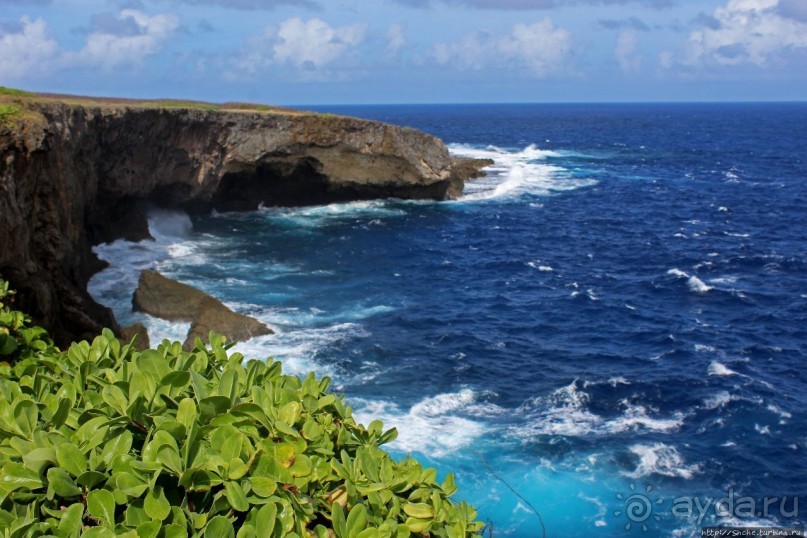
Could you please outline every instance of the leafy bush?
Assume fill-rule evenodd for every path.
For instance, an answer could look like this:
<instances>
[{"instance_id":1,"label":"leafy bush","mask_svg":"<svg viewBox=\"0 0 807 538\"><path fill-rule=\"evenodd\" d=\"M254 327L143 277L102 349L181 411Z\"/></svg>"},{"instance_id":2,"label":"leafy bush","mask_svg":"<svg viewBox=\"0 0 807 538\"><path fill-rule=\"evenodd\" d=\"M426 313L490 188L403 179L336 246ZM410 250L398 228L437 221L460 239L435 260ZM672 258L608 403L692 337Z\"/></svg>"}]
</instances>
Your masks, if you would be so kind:
<instances>
[{"instance_id":1,"label":"leafy bush","mask_svg":"<svg viewBox=\"0 0 807 538\"><path fill-rule=\"evenodd\" d=\"M9 283L0 279L0 361L6 361L11 358L26 359L34 357L36 353L48 352L52 354L59 351L53 347L53 342L49 339L45 330L40 327L30 325L31 321L29 317L21 312L12 310L4 303L13 302L14 291L9 289ZM0 373L4 373L1 369Z\"/></svg>"},{"instance_id":2,"label":"leafy bush","mask_svg":"<svg viewBox=\"0 0 807 538\"><path fill-rule=\"evenodd\" d=\"M183 352L181 344L165 341L156 349L139 352L130 344L123 344L107 329L91 343L81 341L62 354L35 330L34 346L25 343L28 319L0 304L0 325L18 346L9 353L0 384L0 532L8 536L274 537L356 538L422 536L459 537L478 535L482 527L471 507L448 500L456 490L451 476L438 485L435 470L423 468L413 459L396 462L378 446L395 438L395 429L384 431L378 420L366 427L356 424L342 398L327 391L329 380L282 375L279 362L245 361L239 353L228 354L222 337L211 332L209 349L198 340L193 352ZM0 295L8 298L7 286L0 280Z\"/></svg>"},{"instance_id":3,"label":"leafy bush","mask_svg":"<svg viewBox=\"0 0 807 538\"><path fill-rule=\"evenodd\" d=\"M21 112L21 108L17 106L13 105L4 105L0 104L0 125L10 127L13 125L13 120L19 116Z\"/></svg>"}]
</instances>

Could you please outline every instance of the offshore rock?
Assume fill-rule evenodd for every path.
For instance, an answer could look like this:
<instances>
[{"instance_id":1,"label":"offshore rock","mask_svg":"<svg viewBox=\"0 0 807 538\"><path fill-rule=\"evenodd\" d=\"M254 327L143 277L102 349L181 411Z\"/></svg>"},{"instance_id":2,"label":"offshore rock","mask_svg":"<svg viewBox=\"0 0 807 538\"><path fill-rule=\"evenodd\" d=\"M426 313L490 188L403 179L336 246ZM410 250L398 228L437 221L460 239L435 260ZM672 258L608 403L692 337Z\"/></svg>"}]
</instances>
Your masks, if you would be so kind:
<instances>
[{"instance_id":1,"label":"offshore rock","mask_svg":"<svg viewBox=\"0 0 807 538\"><path fill-rule=\"evenodd\" d=\"M140 276L138 286L133 297L133 306L136 311L141 311L157 317L171 321L191 321L192 324L184 344L186 350L192 349L196 337L207 341L209 332L214 331L226 337L228 341L244 341L256 336L273 334L272 330L256 319L232 311L218 300L186 284L169 279L156 271L144 270Z\"/></svg>"},{"instance_id":2,"label":"offshore rock","mask_svg":"<svg viewBox=\"0 0 807 538\"><path fill-rule=\"evenodd\" d=\"M144 270L140 274L138 285L133 296L133 309L163 319L171 321L192 321L198 309L199 305L208 295L186 284L169 279L156 271Z\"/></svg>"},{"instance_id":3,"label":"offshore rock","mask_svg":"<svg viewBox=\"0 0 807 538\"><path fill-rule=\"evenodd\" d=\"M215 111L194 104L161 106L144 103L41 96L15 98L15 104L25 110L20 118L0 125L0 274L18 291L17 302L62 345L78 338L90 338L106 326L121 334L111 310L96 303L86 290L89 277L103 267L90 248L95 244L122 238L137 240L149 237L144 208L151 204L200 212L256 209L259 205L303 205L386 197L441 200L461 193L462 174L452 174L452 160L441 140L416 130L345 117L287 111L219 107Z\"/></svg>"},{"instance_id":4,"label":"offshore rock","mask_svg":"<svg viewBox=\"0 0 807 538\"><path fill-rule=\"evenodd\" d=\"M275 333L271 329L256 319L234 312L212 297L207 297L199 305L183 347L187 350L193 349L195 338L200 338L204 343L208 341L209 332L213 331L226 337L228 341L244 341L256 336L260 336Z\"/></svg>"}]
</instances>

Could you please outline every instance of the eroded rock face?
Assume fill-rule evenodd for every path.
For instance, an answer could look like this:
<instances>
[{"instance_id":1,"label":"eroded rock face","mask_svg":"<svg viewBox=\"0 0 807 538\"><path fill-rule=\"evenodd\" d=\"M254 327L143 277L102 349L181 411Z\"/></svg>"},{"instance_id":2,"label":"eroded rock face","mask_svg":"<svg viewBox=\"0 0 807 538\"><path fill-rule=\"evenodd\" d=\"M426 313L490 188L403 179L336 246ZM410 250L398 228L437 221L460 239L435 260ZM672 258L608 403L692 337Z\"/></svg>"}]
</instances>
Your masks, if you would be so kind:
<instances>
[{"instance_id":1,"label":"eroded rock face","mask_svg":"<svg viewBox=\"0 0 807 538\"><path fill-rule=\"evenodd\" d=\"M137 288L133 297L133 309L170 321L191 321L192 324L184 344L186 350L192 349L196 337L207 342L209 331L214 331L226 337L228 341L244 341L256 336L272 334L272 330L258 320L232 311L218 300L186 284L169 279L156 271L144 270L140 276Z\"/></svg>"},{"instance_id":2,"label":"eroded rock face","mask_svg":"<svg viewBox=\"0 0 807 538\"><path fill-rule=\"evenodd\" d=\"M61 344L96 334L105 326L121 332L110 310L95 303L85 289L90 276L102 267L91 251L91 245L120 238L135 240L149 237L144 208L149 203L192 211L250 210L262 205L302 205L385 197L443 199L461 192L462 174L452 174L452 163L445 145L437 138L418 131L362 120L327 115L241 111L218 111L176 108L149 108L122 105L84 106L35 100L27 105L38 118L16 127L0 126L0 273L18 292L18 303Z\"/></svg>"}]
</instances>

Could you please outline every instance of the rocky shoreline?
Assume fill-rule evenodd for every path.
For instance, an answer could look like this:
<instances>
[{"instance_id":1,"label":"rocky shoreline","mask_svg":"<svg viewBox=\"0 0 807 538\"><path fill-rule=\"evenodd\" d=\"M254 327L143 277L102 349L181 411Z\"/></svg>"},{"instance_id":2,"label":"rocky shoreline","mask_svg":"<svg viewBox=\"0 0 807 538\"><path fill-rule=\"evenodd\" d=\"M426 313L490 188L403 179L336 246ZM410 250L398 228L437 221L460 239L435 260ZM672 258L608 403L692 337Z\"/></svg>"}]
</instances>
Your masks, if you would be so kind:
<instances>
[{"instance_id":1,"label":"rocky shoreline","mask_svg":"<svg viewBox=\"0 0 807 538\"><path fill-rule=\"evenodd\" d=\"M151 106L130 102L69 100L34 96L15 98L26 113L14 122L0 125L0 229L5 245L0 251L0 274L18 290L17 305L28 312L61 344L96 334L104 327L123 333L110 310L96 303L87 291L87 282L103 265L92 252L92 245L117 239L140 240L149 237L145 208L150 204L194 212L250 210L258 207L308 205L389 197L441 200L459 196L466 180L476 176L484 163L452 158L442 140L417 130L352 118L292 111Z\"/></svg>"}]
</instances>

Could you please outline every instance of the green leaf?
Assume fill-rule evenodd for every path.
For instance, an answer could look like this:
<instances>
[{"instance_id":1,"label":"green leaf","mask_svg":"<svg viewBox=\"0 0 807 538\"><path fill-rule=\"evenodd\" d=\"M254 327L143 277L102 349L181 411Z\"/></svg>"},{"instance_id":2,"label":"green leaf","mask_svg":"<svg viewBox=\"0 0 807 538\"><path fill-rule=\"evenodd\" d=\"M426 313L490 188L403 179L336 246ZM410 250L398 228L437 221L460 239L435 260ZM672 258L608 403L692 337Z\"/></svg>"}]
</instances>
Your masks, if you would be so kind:
<instances>
[{"instance_id":1,"label":"green leaf","mask_svg":"<svg viewBox=\"0 0 807 538\"><path fill-rule=\"evenodd\" d=\"M117 385L107 385L102 389L101 394L104 401L121 416L126 416L126 411L129 405L128 399L122 390Z\"/></svg>"},{"instance_id":2,"label":"green leaf","mask_svg":"<svg viewBox=\"0 0 807 538\"><path fill-rule=\"evenodd\" d=\"M140 538L157 538L160 530L162 526L160 521L151 521L144 523L140 524L137 528L137 533Z\"/></svg>"},{"instance_id":3,"label":"green leaf","mask_svg":"<svg viewBox=\"0 0 807 538\"><path fill-rule=\"evenodd\" d=\"M160 382L160 386L165 387L169 387L175 389L180 389L185 387L190 381L190 373L186 371L174 371L163 377Z\"/></svg>"},{"instance_id":4,"label":"green leaf","mask_svg":"<svg viewBox=\"0 0 807 538\"><path fill-rule=\"evenodd\" d=\"M394 441L398 436L398 429L393 427L385 432L379 437L378 444L381 445Z\"/></svg>"},{"instance_id":5,"label":"green leaf","mask_svg":"<svg viewBox=\"0 0 807 538\"><path fill-rule=\"evenodd\" d=\"M294 401L284 405L279 409L278 414L279 419L289 426L293 426L299 417L301 410L301 403Z\"/></svg>"},{"instance_id":6,"label":"green leaf","mask_svg":"<svg viewBox=\"0 0 807 538\"><path fill-rule=\"evenodd\" d=\"M0 489L10 492L20 489L26 489L33 490L44 487L46 485L39 474L27 468L21 464L12 462L5 463L0 471Z\"/></svg>"},{"instance_id":7,"label":"green leaf","mask_svg":"<svg viewBox=\"0 0 807 538\"><path fill-rule=\"evenodd\" d=\"M12 336L8 334L0 333L0 356L5 356L10 355L17 350L17 344L16 339Z\"/></svg>"},{"instance_id":8,"label":"green leaf","mask_svg":"<svg viewBox=\"0 0 807 538\"><path fill-rule=\"evenodd\" d=\"M347 518L346 525L347 532L350 537L356 536L367 527L367 514L366 507L362 504L356 504L350 511Z\"/></svg>"},{"instance_id":9,"label":"green leaf","mask_svg":"<svg viewBox=\"0 0 807 538\"><path fill-rule=\"evenodd\" d=\"M80 503L76 503L69 506L64 512L59 522L56 533L61 538L79 538L82 528L82 519L84 512L84 506Z\"/></svg>"},{"instance_id":10,"label":"green leaf","mask_svg":"<svg viewBox=\"0 0 807 538\"><path fill-rule=\"evenodd\" d=\"M51 420L53 427L58 428L64 424L68 417L73 404L72 400L65 398L60 398L59 401L58 407Z\"/></svg>"},{"instance_id":11,"label":"green leaf","mask_svg":"<svg viewBox=\"0 0 807 538\"><path fill-rule=\"evenodd\" d=\"M207 424L215 417L228 411L231 406L231 401L229 398L222 396L211 396L201 400L199 403L199 408L200 422L203 424Z\"/></svg>"},{"instance_id":12,"label":"green leaf","mask_svg":"<svg viewBox=\"0 0 807 538\"><path fill-rule=\"evenodd\" d=\"M115 503L113 494L106 490L95 490L88 493L87 498L87 509L89 514L101 520L105 526L114 527L115 523Z\"/></svg>"},{"instance_id":13,"label":"green leaf","mask_svg":"<svg viewBox=\"0 0 807 538\"><path fill-rule=\"evenodd\" d=\"M101 460L108 462L112 461L115 457L129 454L131 450L133 441L133 437L131 432L127 430L123 430L121 433L111 438L107 438L101 453Z\"/></svg>"},{"instance_id":14,"label":"green leaf","mask_svg":"<svg viewBox=\"0 0 807 538\"><path fill-rule=\"evenodd\" d=\"M258 510L256 521L256 531L259 536L270 536L272 535L277 518L277 505L274 503L268 503Z\"/></svg>"},{"instance_id":15,"label":"green leaf","mask_svg":"<svg viewBox=\"0 0 807 538\"><path fill-rule=\"evenodd\" d=\"M171 524L173 525L168 525L162 528L164 538L188 538L188 533L185 527L179 525Z\"/></svg>"},{"instance_id":16,"label":"green leaf","mask_svg":"<svg viewBox=\"0 0 807 538\"><path fill-rule=\"evenodd\" d=\"M246 464L239 458L234 458L229 463L228 478L231 480L238 480L245 476L249 470Z\"/></svg>"},{"instance_id":17,"label":"green leaf","mask_svg":"<svg viewBox=\"0 0 807 538\"><path fill-rule=\"evenodd\" d=\"M231 522L226 518L222 516L216 516L209 521L204 530L204 536L208 538L235 538L235 533L234 528Z\"/></svg>"},{"instance_id":18,"label":"green leaf","mask_svg":"<svg viewBox=\"0 0 807 538\"><path fill-rule=\"evenodd\" d=\"M251 477L250 481L252 486L252 491L260 497L266 498L272 496L277 490L278 483L274 479L267 477Z\"/></svg>"},{"instance_id":19,"label":"green leaf","mask_svg":"<svg viewBox=\"0 0 807 538\"><path fill-rule=\"evenodd\" d=\"M55 494L63 498L68 498L81 495L82 491L76 484L74 480L70 476L63 468L53 467L48 469L47 476L48 484Z\"/></svg>"},{"instance_id":20,"label":"green leaf","mask_svg":"<svg viewBox=\"0 0 807 538\"><path fill-rule=\"evenodd\" d=\"M221 446L220 453L221 456L226 462L236 458L240 458L243 442L243 435L233 429L233 433L227 436L224 440Z\"/></svg>"},{"instance_id":21,"label":"green leaf","mask_svg":"<svg viewBox=\"0 0 807 538\"><path fill-rule=\"evenodd\" d=\"M183 471L183 467L182 460L177 449L167 444L160 447L157 454L157 461L163 465L169 470L173 472L177 475L180 475Z\"/></svg>"},{"instance_id":22,"label":"green leaf","mask_svg":"<svg viewBox=\"0 0 807 538\"><path fill-rule=\"evenodd\" d=\"M177 421L182 424L188 429L197 421L197 412L196 405L192 398L184 398L179 403L177 414Z\"/></svg>"},{"instance_id":23,"label":"green leaf","mask_svg":"<svg viewBox=\"0 0 807 538\"><path fill-rule=\"evenodd\" d=\"M56 450L56 454L59 465L75 477L77 477L86 471L88 467L88 463L84 454L73 444L67 442L59 445Z\"/></svg>"},{"instance_id":24,"label":"green leaf","mask_svg":"<svg viewBox=\"0 0 807 538\"><path fill-rule=\"evenodd\" d=\"M431 505L423 503L408 503L403 505L403 511L410 516L417 519L428 519L434 517L434 511Z\"/></svg>"},{"instance_id":25,"label":"green leaf","mask_svg":"<svg viewBox=\"0 0 807 538\"><path fill-rule=\"evenodd\" d=\"M44 447L31 450L24 453L22 455L23 462L27 468L31 469L39 474L43 474L45 467L57 464L55 450L51 447Z\"/></svg>"},{"instance_id":26,"label":"green leaf","mask_svg":"<svg viewBox=\"0 0 807 538\"><path fill-rule=\"evenodd\" d=\"M247 511L250 505L242 488L237 482L228 481L224 483L225 495L231 507L235 510L241 512Z\"/></svg>"},{"instance_id":27,"label":"green leaf","mask_svg":"<svg viewBox=\"0 0 807 538\"><path fill-rule=\"evenodd\" d=\"M148 488L148 484L129 473L121 472L112 476L117 489L129 497L136 498L140 497Z\"/></svg>"},{"instance_id":28,"label":"green leaf","mask_svg":"<svg viewBox=\"0 0 807 538\"><path fill-rule=\"evenodd\" d=\"M168 501L161 486L157 485L152 488L146 495L144 501L144 510L148 516L155 520L163 521L168 517L171 511L171 506Z\"/></svg>"},{"instance_id":29,"label":"green leaf","mask_svg":"<svg viewBox=\"0 0 807 538\"><path fill-rule=\"evenodd\" d=\"M81 538L117 538L116 534L108 528L104 527L91 527L82 533Z\"/></svg>"},{"instance_id":30,"label":"green leaf","mask_svg":"<svg viewBox=\"0 0 807 538\"><path fill-rule=\"evenodd\" d=\"M39 413L36 403L30 400L23 400L18 402L14 409L14 418L17 425L26 438L31 439L33 433L37 425Z\"/></svg>"},{"instance_id":31,"label":"green leaf","mask_svg":"<svg viewBox=\"0 0 807 538\"><path fill-rule=\"evenodd\" d=\"M88 489L92 489L97 485L107 480L108 476L102 473L95 471L88 471L83 473L77 477L76 482L81 486L83 486Z\"/></svg>"}]
</instances>

